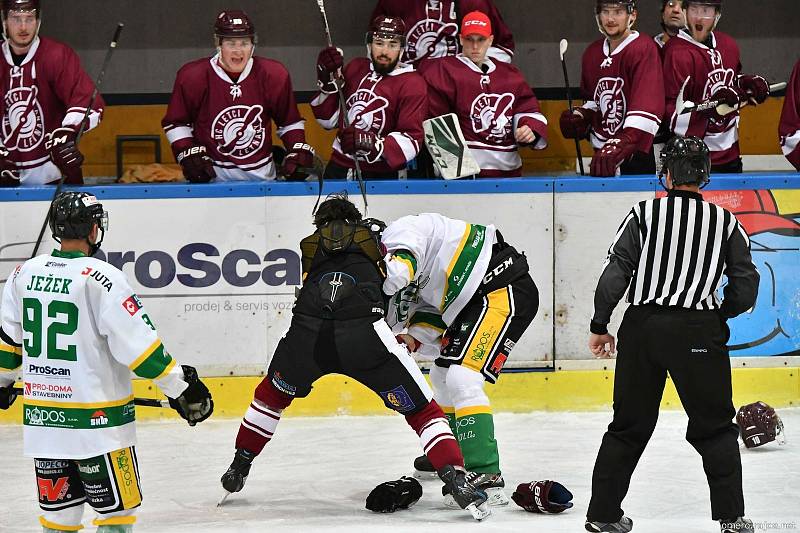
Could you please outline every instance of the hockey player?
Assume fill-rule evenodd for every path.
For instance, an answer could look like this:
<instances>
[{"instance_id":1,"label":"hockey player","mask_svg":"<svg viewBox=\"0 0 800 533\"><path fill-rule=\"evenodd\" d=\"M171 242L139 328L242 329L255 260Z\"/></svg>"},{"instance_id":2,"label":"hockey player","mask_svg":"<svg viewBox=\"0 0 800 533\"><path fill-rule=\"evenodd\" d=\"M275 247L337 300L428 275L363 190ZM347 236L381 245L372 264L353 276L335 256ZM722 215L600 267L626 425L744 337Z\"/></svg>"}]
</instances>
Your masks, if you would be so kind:
<instances>
[{"instance_id":1,"label":"hockey player","mask_svg":"<svg viewBox=\"0 0 800 533\"><path fill-rule=\"evenodd\" d=\"M664 82L666 97L666 109L665 120L669 120L670 130L678 136L696 136L702 138L710 150L712 171L716 173L741 173L742 169L738 138L739 110L722 116L716 109L680 114L677 103L679 97L698 103L711 99L722 100L727 104L734 107L745 101L754 104L764 103L769 94L769 87L764 78L757 75L743 75L738 46L731 36L715 30L721 16L722 0L683 0L683 8L688 26L666 44L664 51Z\"/></svg>"},{"instance_id":2,"label":"hockey player","mask_svg":"<svg viewBox=\"0 0 800 533\"><path fill-rule=\"evenodd\" d=\"M779 131L780 143L783 153L792 165L800 172L800 59L795 65L788 83L779 125Z\"/></svg>"},{"instance_id":3,"label":"hockey player","mask_svg":"<svg viewBox=\"0 0 800 533\"><path fill-rule=\"evenodd\" d=\"M385 269L378 233L383 224L373 220L362 220L361 214L345 195L331 196L319 206L314 218L315 232L301 241L303 282L294 306L290 328L279 342L264 379L256 388L253 401L245 414L235 441L236 452L232 463L220 481L227 492L242 491L253 460L272 438L283 412L294 399L309 396L313 382L324 375L336 372L358 380L380 396L388 408L404 415L407 422L419 436L422 448L461 508L468 508L478 520L490 512L479 507L486 501L486 494L473 488L466 479L461 452L441 409L433 399L430 388L405 347L398 343L384 319L384 305L381 290ZM380 503L373 511L395 510Z\"/></svg>"},{"instance_id":4,"label":"hockey player","mask_svg":"<svg viewBox=\"0 0 800 533\"><path fill-rule=\"evenodd\" d=\"M538 309L538 291L530 275L526 257L505 241L495 227L473 224L431 213L399 218L384 230L382 241L388 252L387 277L383 284L384 293L393 298L393 309L401 314L388 320L408 324L408 330L402 340L414 351L436 357L430 375L436 401L440 402L463 453L470 484L487 492L490 504L503 505L509 501L503 490L505 482L502 476L489 399L484 391L484 381L495 384L511 351L535 316ZM428 470L425 458L418 458L414 465L420 470Z\"/></svg>"},{"instance_id":5,"label":"hockey player","mask_svg":"<svg viewBox=\"0 0 800 533\"><path fill-rule=\"evenodd\" d=\"M82 528L81 520L86 502L99 513L95 523L98 533L127 533L132 531L136 510L142 499L136 454L135 415L130 372L151 380L168 396L170 405L192 426L208 418L214 409L211 395L193 367L178 365L163 345L151 320L120 269L90 256L100 248L107 225L107 214L94 196L84 192L60 192L50 209L50 226L54 239L61 242L60 250L28 260L16 268L5 285L0 306L0 408L7 409L17 396L13 384L20 365L24 382L23 413L24 455L34 458L43 533L73 532Z\"/></svg>"},{"instance_id":6,"label":"hockey player","mask_svg":"<svg viewBox=\"0 0 800 533\"><path fill-rule=\"evenodd\" d=\"M619 330L620 341L614 380L613 419L603 437L592 475L592 494L585 525L586 531L624 533L632 530L634 524L621 510L633 472L656 426L661 399L668 372L689 418L685 439L700 453L710 490L712 519L720 521L722 533L754 532L752 522L744 518L742 471L732 399L731 369L726 344L731 334L726 321L753 307L757 297L759 276L751 257L748 235L731 212L704 201L699 191L709 180L710 162L708 149L698 137L673 137L662 150L659 178L664 177L668 196L637 203L623 221L609 250L594 296L594 313L590 326L589 348L595 357L606 358L614 353L616 340L607 327L614 309L627 290L628 307ZM722 302L718 296L723 274L727 279Z\"/></svg>"},{"instance_id":7,"label":"hockey player","mask_svg":"<svg viewBox=\"0 0 800 533\"><path fill-rule=\"evenodd\" d=\"M343 65L342 55L335 47L324 48L319 55L317 65L319 91L310 104L320 125L326 129L340 128L333 145L333 151L324 176L329 179L353 178L355 165L352 154L357 154L364 179L390 179L406 174L406 165L417 157L423 138L422 122L426 117L426 84L411 66L401 62L405 28L401 18L380 16L372 22L366 35L368 58L354 58L343 70L343 82L340 78ZM338 91L342 82L348 121L346 129L340 115Z\"/></svg>"},{"instance_id":8,"label":"hockey player","mask_svg":"<svg viewBox=\"0 0 800 533\"><path fill-rule=\"evenodd\" d=\"M663 54L663 48L670 38L677 36L678 32L686 26L684 13L682 7L682 0L662 0L662 7L660 15L661 20L660 23L663 31L655 36L654 39L659 48L659 52Z\"/></svg>"},{"instance_id":9,"label":"hockey player","mask_svg":"<svg viewBox=\"0 0 800 533\"><path fill-rule=\"evenodd\" d=\"M2 116L2 135L0 139L0 186L39 185L56 182L64 175L67 184L83 184L82 165L84 159L76 144L76 137L87 108L91 107L85 131L95 128L100 122L104 104L99 94L90 102L95 85L82 68L77 54L66 44L39 35L41 12L39 0L2 0L2 21L5 40L2 44L3 63L0 67L0 86L3 92L0 108Z\"/></svg>"},{"instance_id":10,"label":"hockey player","mask_svg":"<svg viewBox=\"0 0 800 533\"><path fill-rule=\"evenodd\" d=\"M635 0L597 0L595 12L598 27L604 37L592 43L583 54L581 88L585 102L582 107L563 111L560 120L560 127L563 137L571 139L582 139L588 136L595 150L590 169L590 175L607 177L622 174L655 174L655 165L652 144L664 111L663 81L658 49L652 39L632 29L638 14Z\"/></svg>"},{"instance_id":11,"label":"hockey player","mask_svg":"<svg viewBox=\"0 0 800 533\"><path fill-rule=\"evenodd\" d=\"M457 115L465 140L481 170L480 177L498 177L521 176L522 162L517 149L522 145L543 150L547 145L547 120L540 111L539 104L531 88L520 71L515 66L492 59L486 55L494 40L492 22L484 12L474 11L467 14L462 21L460 39L463 52L454 57L446 57L423 62L418 69L429 85L429 116L437 116L453 112Z\"/></svg>"},{"instance_id":12,"label":"hockey player","mask_svg":"<svg viewBox=\"0 0 800 533\"><path fill-rule=\"evenodd\" d=\"M162 124L177 161L182 167L185 178L192 182L255 180L274 180L277 175L272 153L272 121L277 125L277 132L287 151L279 173L291 180L302 180L308 175L302 170L313 167L314 149L305 142L304 122L297 108L289 73L280 62L253 55L257 40L255 28L245 11L222 11L215 20L214 35L217 52L213 57L200 59L184 65L178 72L169 105Z\"/></svg>"},{"instance_id":13,"label":"hockey player","mask_svg":"<svg viewBox=\"0 0 800 533\"><path fill-rule=\"evenodd\" d=\"M486 54L494 60L511 63L515 47L512 34L503 19L493 0L379 0L372 14L372 18L383 16L400 17L404 22L407 30L405 44L405 59L417 68L424 59L454 56L460 51L459 32L458 23L467 12L480 11L488 15L495 32L495 39Z\"/></svg>"}]
</instances>

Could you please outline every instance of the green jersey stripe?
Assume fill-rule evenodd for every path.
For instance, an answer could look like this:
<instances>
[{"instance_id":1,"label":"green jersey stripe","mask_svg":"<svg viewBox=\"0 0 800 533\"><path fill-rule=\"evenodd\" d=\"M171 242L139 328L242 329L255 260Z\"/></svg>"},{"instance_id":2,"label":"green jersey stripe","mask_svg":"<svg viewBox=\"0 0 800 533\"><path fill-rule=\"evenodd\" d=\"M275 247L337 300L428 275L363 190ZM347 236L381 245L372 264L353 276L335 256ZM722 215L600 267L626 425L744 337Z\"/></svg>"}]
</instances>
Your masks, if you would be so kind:
<instances>
[{"instance_id":1,"label":"green jersey stripe","mask_svg":"<svg viewBox=\"0 0 800 533\"><path fill-rule=\"evenodd\" d=\"M427 325L441 331L445 331L447 327L440 315L434 313L422 312L416 312L411 319L409 325Z\"/></svg>"},{"instance_id":2,"label":"green jersey stripe","mask_svg":"<svg viewBox=\"0 0 800 533\"><path fill-rule=\"evenodd\" d=\"M34 426L54 428L79 429L98 429L122 426L135 421L135 408L132 400L122 405L94 408L48 407L23 403L23 424L27 426Z\"/></svg>"},{"instance_id":3,"label":"green jersey stripe","mask_svg":"<svg viewBox=\"0 0 800 533\"><path fill-rule=\"evenodd\" d=\"M457 253L457 257L453 263L447 274L447 283L443 298L441 309L443 312L457 299L470 276L479 257L485 241L486 231L486 227L481 225L471 224L465 239L463 240Z\"/></svg>"},{"instance_id":4,"label":"green jersey stripe","mask_svg":"<svg viewBox=\"0 0 800 533\"><path fill-rule=\"evenodd\" d=\"M159 343L158 347L137 366L133 371L137 376L148 379L155 379L161 375L172 361L172 358L164 348L163 344Z\"/></svg>"},{"instance_id":5,"label":"green jersey stripe","mask_svg":"<svg viewBox=\"0 0 800 533\"><path fill-rule=\"evenodd\" d=\"M0 369L9 370L14 370L20 367L22 362L22 356L15 351L12 347L3 345L5 346L0 346ZM12 351L8 350L10 347Z\"/></svg>"}]
</instances>

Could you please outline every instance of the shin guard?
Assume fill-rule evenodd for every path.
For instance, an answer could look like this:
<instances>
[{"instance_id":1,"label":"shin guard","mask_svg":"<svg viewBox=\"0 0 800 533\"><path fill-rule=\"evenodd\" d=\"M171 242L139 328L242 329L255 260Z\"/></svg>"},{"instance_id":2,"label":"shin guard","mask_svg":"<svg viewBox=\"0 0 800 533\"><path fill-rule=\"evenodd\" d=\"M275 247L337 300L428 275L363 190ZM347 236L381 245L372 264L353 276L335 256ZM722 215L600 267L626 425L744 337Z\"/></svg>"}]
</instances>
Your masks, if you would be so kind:
<instances>
[{"instance_id":1,"label":"shin guard","mask_svg":"<svg viewBox=\"0 0 800 533\"><path fill-rule=\"evenodd\" d=\"M292 398L277 390L266 377L257 388L255 392L255 396L244 416L237 435L235 447L239 449L244 449L256 454L260 454L264 447L271 439L275 431L283 410L291 403Z\"/></svg>"},{"instance_id":2,"label":"shin guard","mask_svg":"<svg viewBox=\"0 0 800 533\"><path fill-rule=\"evenodd\" d=\"M441 409L435 401L432 401L420 411L406 416L406 420L419 436L423 451L437 471L447 465L458 466L463 466L463 458L457 442Z\"/></svg>"}]
</instances>

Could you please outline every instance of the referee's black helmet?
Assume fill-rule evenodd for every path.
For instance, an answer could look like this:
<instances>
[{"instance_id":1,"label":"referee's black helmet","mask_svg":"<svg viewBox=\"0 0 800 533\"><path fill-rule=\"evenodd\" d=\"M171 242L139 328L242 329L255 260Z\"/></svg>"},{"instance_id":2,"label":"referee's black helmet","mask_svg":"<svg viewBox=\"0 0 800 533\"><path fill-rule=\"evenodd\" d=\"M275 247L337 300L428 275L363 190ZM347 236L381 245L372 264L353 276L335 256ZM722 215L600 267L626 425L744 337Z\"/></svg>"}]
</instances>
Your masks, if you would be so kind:
<instances>
[{"instance_id":1,"label":"referee's black helmet","mask_svg":"<svg viewBox=\"0 0 800 533\"><path fill-rule=\"evenodd\" d=\"M697 185L703 188L710 180L710 171L711 165L709 151L704 141L696 137L684 137L676 136L669 140L665 145L660 155L660 161L659 180L669 171L673 186L684 185Z\"/></svg>"}]
</instances>

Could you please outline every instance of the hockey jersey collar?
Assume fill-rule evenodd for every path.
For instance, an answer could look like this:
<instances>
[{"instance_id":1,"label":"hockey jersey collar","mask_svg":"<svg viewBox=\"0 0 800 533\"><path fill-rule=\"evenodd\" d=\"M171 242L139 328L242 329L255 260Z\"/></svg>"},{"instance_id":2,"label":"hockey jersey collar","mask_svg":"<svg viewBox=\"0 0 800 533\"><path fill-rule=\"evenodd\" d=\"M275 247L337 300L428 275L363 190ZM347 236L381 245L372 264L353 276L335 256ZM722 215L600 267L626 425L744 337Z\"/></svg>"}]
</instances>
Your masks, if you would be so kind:
<instances>
[{"instance_id":1,"label":"hockey jersey collar","mask_svg":"<svg viewBox=\"0 0 800 533\"><path fill-rule=\"evenodd\" d=\"M488 66L488 70L485 72L473 62L468 58L461 53L456 56L458 59L472 70L482 75L490 74L496 70L496 66L494 62L487 56L484 61L484 65Z\"/></svg>"},{"instance_id":2,"label":"hockey jersey collar","mask_svg":"<svg viewBox=\"0 0 800 533\"><path fill-rule=\"evenodd\" d=\"M414 71L414 66L399 61L395 68L389 73L385 76L391 77L392 76L396 76L408 73ZM368 59L369 63L370 70L373 74L377 74L374 68L374 65L372 61Z\"/></svg>"},{"instance_id":3,"label":"hockey jersey collar","mask_svg":"<svg viewBox=\"0 0 800 533\"><path fill-rule=\"evenodd\" d=\"M31 61L35 55L39 45L41 41L38 35L34 38L31 47L19 67L21 67ZM2 49L3 55L6 61L9 66L15 66L13 60L9 45L7 40L2 43Z\"/></svg>"},{"instance_id":4,"label":"hockey jersey collar","mask_svg":"<svg viewBox=\"0 0 800 533\"><path fill-rule=\"evenodd\" d=\"M617 46L613 52L609 52L610 48L609 39L605 38L603 45L603 51L605 56L607 57L615 55L619 53L634 40L639 37L639 31L632 31L629 36L625 38L619 46Z\"/></svg>"},{"instance_id":5,"label":"hockey jersey collar","mask_svg":"<svg viewBox=\"0 0 800 533\"><path fill-rule=\"evenodd\" d=\"M86 253L79 251L65 251L54 249L50 255L56 257L70 259L78 258L83 257L87 257Z\"/></svg>"},{"instance_id":6,"label":"hockey jersey collar","mask_svg":"<svg viewBox=\"0 0 800 533\"><path fill-rule=\"evenodd\" d=\"M696 41L686 30L682 29L678 34L677 37L694 45L700 48L705 50L709 50L710 48L703 43ZM711 44L711 49L715 49L717 48L716 38L713 30L710 34Z\"/></svg>"},{"instance_id":7,"label":"hockey jersey collar","mask_svg":"<svg viewBox=\"0 0 800 533\"><path fill-rule=\"evenodd\" d=\"M215 73L224 81L232 85L241 85L251 72L254 61L253 57L251 56L237 81L233 81L225 70L220 66L219 62L220 54L218 53L209 59L211 66Z\"/></svg>"}]
</instances>

